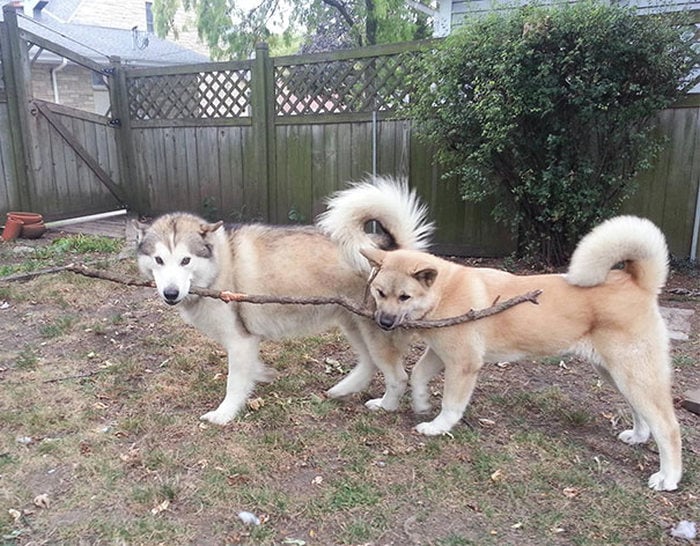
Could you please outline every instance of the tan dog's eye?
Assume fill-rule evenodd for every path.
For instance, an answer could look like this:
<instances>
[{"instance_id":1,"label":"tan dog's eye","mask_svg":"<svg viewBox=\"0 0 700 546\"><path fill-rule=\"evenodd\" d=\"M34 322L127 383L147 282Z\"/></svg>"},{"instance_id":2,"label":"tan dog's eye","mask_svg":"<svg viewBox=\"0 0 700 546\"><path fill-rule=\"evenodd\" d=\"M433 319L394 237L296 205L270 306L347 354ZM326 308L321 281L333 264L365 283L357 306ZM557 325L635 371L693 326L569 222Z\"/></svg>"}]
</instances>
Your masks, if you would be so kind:
<instances>
[{"instance_id":1,"label":"tan dog's eye","mask_svg":"<svg viewBox=\"0 0 700 546\"><path fill-rule=\"evenodd\" d=\"M378 296L379 297L383 299L386 298L386 294L380 289L376 289L376 293Z\"/></svg>"},{"instance_id":2,"label":"tan dog's eye","mask_svg":"<svg viewBox=\"0 0 700 546\"><path fill-rule=\"evenodd\" d=\"M401 294L400 296L399 294L398 300L401 302L405 302L412 298L411 297L411 296L407 294Z\"/></svg>"}]
</instances>

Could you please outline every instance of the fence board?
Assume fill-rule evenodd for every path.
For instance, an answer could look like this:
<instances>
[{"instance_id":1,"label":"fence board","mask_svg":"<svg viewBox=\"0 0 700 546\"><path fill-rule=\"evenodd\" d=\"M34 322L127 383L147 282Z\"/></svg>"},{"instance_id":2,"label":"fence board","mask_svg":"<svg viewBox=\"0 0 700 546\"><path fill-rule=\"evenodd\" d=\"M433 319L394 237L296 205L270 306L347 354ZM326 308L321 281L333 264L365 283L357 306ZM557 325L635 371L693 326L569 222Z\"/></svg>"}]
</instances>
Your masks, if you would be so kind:
<instances>
[{"instance_id":1,"label":"fence board","mask_svg":"<svg viewBox=\"0 0 700 546\"><path fill-rule=\"evenodd\" d=\"M261 177L255 149L257 142L252 128L246 128L242 133L242 155L244 195L244 200L241 215L241 220L251 220L262 221L270 218L270 213L268 210L268 205L272 199L270 194L271 190L266 179Z\"/></svg>"},{"instance_id":2,"label":"fence board","mask_svg":"<svg viewBox=\"0 0 700 546\"><path fill-rule=\"evenodd\" d=\"M693 182L693 168L700 143L700 126L697 109L677 109L670 112L670 124L666 125L666 129L671 131L671 137L670 166L663 180L657 180L657 184L665 188L667 196L664 205L663 221L661 225L668 239L672 241L671 252L677 255L689 252L691 241L691 233L684 227L692 221L695 205L692 199L693 187L697 188L698 183L697 176Z\"/></svg>"},{"instance_id":3,"label":"fence board","mask_svg":"<svg viewBox=\"0 0 700 546\"><path fill-rule=\"evenodd\" d=\"M311 149L312 145L311 128L306 125L280 127L276 129L277 148L276 159L276 167L277 179L273 181L276 198L276 209L271 220L276 223L299 222L308 222L312 216L312 154Z\"/></svg>"},{"instance_id":4,"label":"fence board","mask_svg":"<svg viewBox=\"0 0 700 546\"><path fill-rule=\"evenodd\" d=\"M0 184L0 218L4 219L5 215L9 210L20 208L20 197L17 191L17 181L14 166L14 155L10 133L10 122L7 103L0 101L0 174L2 177L2 184ZM2 69L0 66L0 73Z\"/></svg>"},{"instance_id":5,"label":"fence board","mask_svg":"<svg viewBox=\"0 0 700 546\"><path fill-rule=\"evenodd\" d=\"M312 157L312 209L311 213L314 218L325 209L324 199L339 187L338 171L339 167L338 156L342 153L338 146L338 135L339 129L337 125L313 125L311 129L312 133L312 141L311 145Z\"/></svg>"},{"instance_id":6,"label":"fence board","mask_svg":"<svg viewBox=\"0 0 700 546\"><path fill-rule=\"evenodd\" d=\"M236 128L220 128L219 133L219 177L221 189L219 206L222 218L228 221L234 220L241 221L240 216L244 201L243 180L241 149L241 130Z\"/></svg>"},{"instance_id":7,"label":"fence board","mask_svg":"<svg viewBox=\"0 0 700 546\"><path fill-rule=\"evenodd\" d=\"M622 212L640 215L650 219L659 225L666 235L671 253L680 256L689 256L697 194L700 181L700 151L700 108L673 108L662 112L659 117L659 132L669 139L651 168L638 176L638 190L623 206Z\"/></svg>"}]
</instances>

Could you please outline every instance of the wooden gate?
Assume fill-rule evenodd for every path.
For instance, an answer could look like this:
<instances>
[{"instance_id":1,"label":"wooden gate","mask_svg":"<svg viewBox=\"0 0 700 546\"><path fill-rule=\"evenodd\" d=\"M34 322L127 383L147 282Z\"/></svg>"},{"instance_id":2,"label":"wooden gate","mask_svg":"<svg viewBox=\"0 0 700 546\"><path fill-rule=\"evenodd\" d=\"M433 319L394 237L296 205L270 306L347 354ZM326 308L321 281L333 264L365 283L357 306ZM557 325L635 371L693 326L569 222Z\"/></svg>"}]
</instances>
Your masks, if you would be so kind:
<instances>
[{"instance_id":1,"label":"wooden gate","mask_svg":"<svg viewBox=\"0 0 700 546\"><path fill-rule=\"evenodd\" d=\"M12 150L13 164L12 177L5 180L7 201L6 209L40 211L48 220L115 210L129 205L127 195L120 184L119 159L115 130L108 117L35 99L32 86L30 51L37 58L43 51L50 51L83 67L109 77L110 71L92 60L20 27L16 12L7 6L4 10L4 22L0 24L0 43L7 109L7 131L3 131L0 137L4 142L3 149Z\"/></svg>"}]
</instances>

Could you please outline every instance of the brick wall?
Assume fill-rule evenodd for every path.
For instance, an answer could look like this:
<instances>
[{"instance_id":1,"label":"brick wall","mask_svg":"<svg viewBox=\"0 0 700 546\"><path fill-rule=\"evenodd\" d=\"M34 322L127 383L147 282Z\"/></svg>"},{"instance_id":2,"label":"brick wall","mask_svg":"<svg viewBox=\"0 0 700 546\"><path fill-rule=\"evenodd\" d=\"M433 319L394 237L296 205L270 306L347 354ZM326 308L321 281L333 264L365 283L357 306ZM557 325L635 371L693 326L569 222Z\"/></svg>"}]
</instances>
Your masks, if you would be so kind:
<instances>
[{"instance_id":1,"label":"brick wall","mask_svg":"<svg viewBox=\"0 0 700 546\"><path fill-rule=\"evenodd\" d=\"M76 65L69 64L56 73L58 88L58 103L64 105L92 112L95 112L95 103L91 72ZM54 102L54 93L50 70L56 65L35 64L32 70L33 97L44 100Z\"/></svg>"}]
</instances>

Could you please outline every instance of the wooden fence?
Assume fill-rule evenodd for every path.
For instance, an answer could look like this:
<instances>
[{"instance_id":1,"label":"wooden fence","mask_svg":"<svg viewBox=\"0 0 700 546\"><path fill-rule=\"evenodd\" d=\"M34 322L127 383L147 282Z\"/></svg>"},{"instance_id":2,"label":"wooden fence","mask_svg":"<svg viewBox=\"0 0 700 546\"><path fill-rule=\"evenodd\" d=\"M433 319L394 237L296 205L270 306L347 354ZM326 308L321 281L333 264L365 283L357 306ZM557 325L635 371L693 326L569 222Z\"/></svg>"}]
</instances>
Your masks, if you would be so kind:
<instances>
[{"instance_id":1,"label":"wooden fence","mask_svg":"<svg viewBox=\"0 0 700 546\"><path fill-rule=\"evenodd\" d=\"M30 42L52 51L52 43L19 28L7 14L0 35L8 92L0 97L0 153L4 183L0 189L0 213L19 208L38 210L51 219L113 209L123 204L140 213L153 214L175 210L191 210L228 221L311 222L329 193L371 173L406 177L429 204L438 226L438 251L466 255L504 255L514 247L506 232L491 220L488 205L462 203L456 184L443 181L429 146L418 141L411 120L394 118L395 107L408 93L402 77L408 59L421 44L401 44L314 55L270 58L265 47L259 47L254 60L147 69L124 66L115 58L106 69L59 47L58 53L108 76L112 107L108 118L33 100L30 83L25 78L28 57L20 44ZM667 233L673 254L690 256L695 206L700 180L700 102L690 102L662 113L659 130L670 136L666 152L641 181L641 191L627 203L625 210L652 218Z\"/></svg>"}]
</instances>

